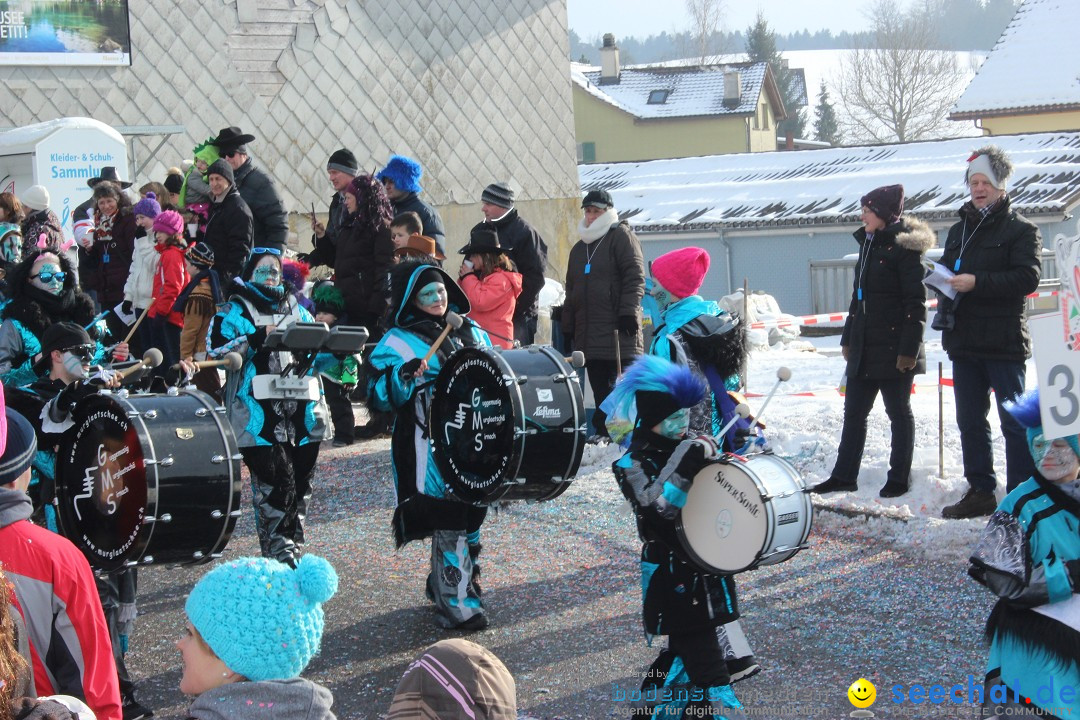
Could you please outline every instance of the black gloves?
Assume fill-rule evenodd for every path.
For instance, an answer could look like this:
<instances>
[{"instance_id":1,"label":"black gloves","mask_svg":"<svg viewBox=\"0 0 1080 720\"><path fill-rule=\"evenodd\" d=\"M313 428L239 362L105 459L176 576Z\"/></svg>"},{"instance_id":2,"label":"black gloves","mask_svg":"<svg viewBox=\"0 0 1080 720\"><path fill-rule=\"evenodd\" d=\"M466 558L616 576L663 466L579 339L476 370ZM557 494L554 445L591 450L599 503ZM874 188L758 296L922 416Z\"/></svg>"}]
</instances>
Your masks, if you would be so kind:
<instances>
[{"instance_id":1,"label":"black gloves","mask_svg":"<svg viewBox=\"0 0 1080 720\"><path fill-rule=\"evenodd\" d=\"M399 374L401 378L407 380L412 378L421 365L421 358L414 358L405 362L399 369Z\"/></svg>"},{"instance_id":2,"label":"black gloves","mask_svg":"<svg viewBox=\"0 0 1080 720\"><path fill-rule=\"evenodd\" d=\"M121 306L122 310L125 315L129 315L133 313L133 303L129 300L124 300Z\"/></svg>"},{"instance_id":3,"label":"black gloves","mask_svg":"<svg viewBox=\"0 0 1080 720\"><path fill-rule=\"evenodd\" d=\"M630 335L636 334L638 330L638 321L636 316L632 315L620 315L618 318L618 328L620 332Z\"/></svg>"}]
</instances>

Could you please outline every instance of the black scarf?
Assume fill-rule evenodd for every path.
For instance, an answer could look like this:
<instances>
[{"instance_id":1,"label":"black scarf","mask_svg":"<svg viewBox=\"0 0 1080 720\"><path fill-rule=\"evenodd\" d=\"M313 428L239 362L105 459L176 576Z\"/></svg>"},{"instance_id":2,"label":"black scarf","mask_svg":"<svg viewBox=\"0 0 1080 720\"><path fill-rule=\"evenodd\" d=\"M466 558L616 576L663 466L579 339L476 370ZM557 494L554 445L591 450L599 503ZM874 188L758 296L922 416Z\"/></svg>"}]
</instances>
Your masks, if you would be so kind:
<instances>
[{"instance_id":1,"label":"black scarf","mask_svg":"<svg viewBox=\"0 0 1080 720\"><path fill-rule=\"evenodd\" d=\"M211 268L205 268L192 278L192 279L179 295L173 307L173 311L178 312L184 312L187 301L194 289L205 279L209 278L211 290L212 301L215 306L222 302L222 296L219 279L215 270Z\"/></svg>"},{"instance_id":2,"label":"black scarf","mask_svg":"<svg viewBox=\"0 0 1080 720\"><path fill-rule=\"evenodd\" d=\"M269 288L236 279L233 289L234 294L243 298L249 302L258 310L263 313L270 314L282 312L282 302L286 296L284 284L278 288Z\"/></svg>"}]
</instances>

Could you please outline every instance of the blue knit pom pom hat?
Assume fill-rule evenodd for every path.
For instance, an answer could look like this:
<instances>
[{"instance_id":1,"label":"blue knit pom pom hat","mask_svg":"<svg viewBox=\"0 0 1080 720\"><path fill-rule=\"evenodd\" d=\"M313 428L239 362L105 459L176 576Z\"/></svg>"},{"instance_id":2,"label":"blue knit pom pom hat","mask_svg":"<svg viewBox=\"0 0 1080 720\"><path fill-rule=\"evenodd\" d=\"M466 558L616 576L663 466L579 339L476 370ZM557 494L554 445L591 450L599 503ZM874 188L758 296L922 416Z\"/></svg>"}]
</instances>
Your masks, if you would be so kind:
<instances>
[{"instance_id":1,"label":"blue knit pom pom hat","mask_svg":"<svg viewBox=\"0 0 1080 720\"><path fill-rule=\"evenodd\" d=\"M322 604L335 594L339 578L330 563L321 557L306 555L299 560L295 570L275 560L253 557L238 558L212 569L192 589L185 606L187 617L210 648L231 670L253 681L293 678L299 676L319 649L324 627Z\"/></svg>"},{"instance_id":2,"label":"blue knit pom pom hat","mask_svg":"<svg viewBox=\"0 0 1080 720\"><path fill-rule=\"evenodd\" d=\"M398 190L408 193L419 193L422 189L419 183L423 171L419 163L415 160L406 156L394 155L383 169L375 175L378 180L390 179Z\"/></svg>"}]
</instances>

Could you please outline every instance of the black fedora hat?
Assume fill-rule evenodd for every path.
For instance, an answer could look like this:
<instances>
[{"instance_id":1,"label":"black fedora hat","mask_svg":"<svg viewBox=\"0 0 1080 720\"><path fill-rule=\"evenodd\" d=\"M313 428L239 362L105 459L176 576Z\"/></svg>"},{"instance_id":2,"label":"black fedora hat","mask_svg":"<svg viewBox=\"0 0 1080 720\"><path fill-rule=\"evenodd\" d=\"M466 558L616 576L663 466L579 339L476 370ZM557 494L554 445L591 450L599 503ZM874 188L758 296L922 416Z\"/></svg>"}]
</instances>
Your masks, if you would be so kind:
<instances>
[{"instance_id":1,"label":"black fedora hat","mask_svg":"<svg viewBox=\"0 0 1080 720\"><path fill-rule=\"evenodd\" d=\"M231 126L220 130L218 136L210 140L209 144L222 148L233 148L245 145L252 142L256 139L254 135L243 133L239 127Z\"/></svg>"},{"instance_id":2,"label":"black fedora hat","mask_svg":"<svg viewBox=\"0 0 1080 720\"><path fill-rule=\"evenodd\" d=\"M501 246L495 226L487 220L478 224L471 229L469 243L460 250L461 254L465 255L487 253L502 253L506 250Z\"/></svg>"},{"instance_id":3,"label":"black fedora hat","mask_svg":"<svg viewBox=\"0 0 1080 720\"><path fill-rule=\"evenodd\" d=\"M92 188L101 182L108 181L118 184L123 189L130 187L133 183L121 181L115 167L113 166L107 166L102 168L100 176L92 178L87 181L87 185Z\"/></svg>"}]
</instances>

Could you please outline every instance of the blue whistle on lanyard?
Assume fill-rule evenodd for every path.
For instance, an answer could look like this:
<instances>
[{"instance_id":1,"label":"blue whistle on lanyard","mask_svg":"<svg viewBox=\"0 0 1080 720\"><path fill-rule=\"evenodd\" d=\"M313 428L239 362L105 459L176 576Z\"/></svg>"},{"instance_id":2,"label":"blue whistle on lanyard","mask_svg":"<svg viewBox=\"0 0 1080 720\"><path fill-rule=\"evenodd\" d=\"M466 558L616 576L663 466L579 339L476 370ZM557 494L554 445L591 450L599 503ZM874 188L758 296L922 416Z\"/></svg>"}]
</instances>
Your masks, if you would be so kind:
<instances>
[{"instance_id":1,"label":"blue whistle on lanyard","mask_svg":"<svg viewBox=\"0 0 1080 720\"><path fill-rule=\"evenodd\" d=\"M863 290L860 286L858 289L857 287L857 300L860 300L859 301L863 300Z\"/></svg>"},{"instance_id":2,"label":"blue whistle on lanyard","mask_svg":"<svg viewBox=\"0 0 1080 720\"><path fill-rule=\"evenodd\" d=\"M587 263L584 267L584 274L586 275L590 274L591 270L591 263Z\"/></svg>"},{"instance_id":3,"label":"blue whistle on lanyard","mask_svg":"<svg viewBox=\"0 0 1080 720\"><path fill-rule=\"evenodd\" d=\"M954 266L954 272L959 272L961 264L961 259L959 258L955 261Z\"/></svg>"}]
</instances>

